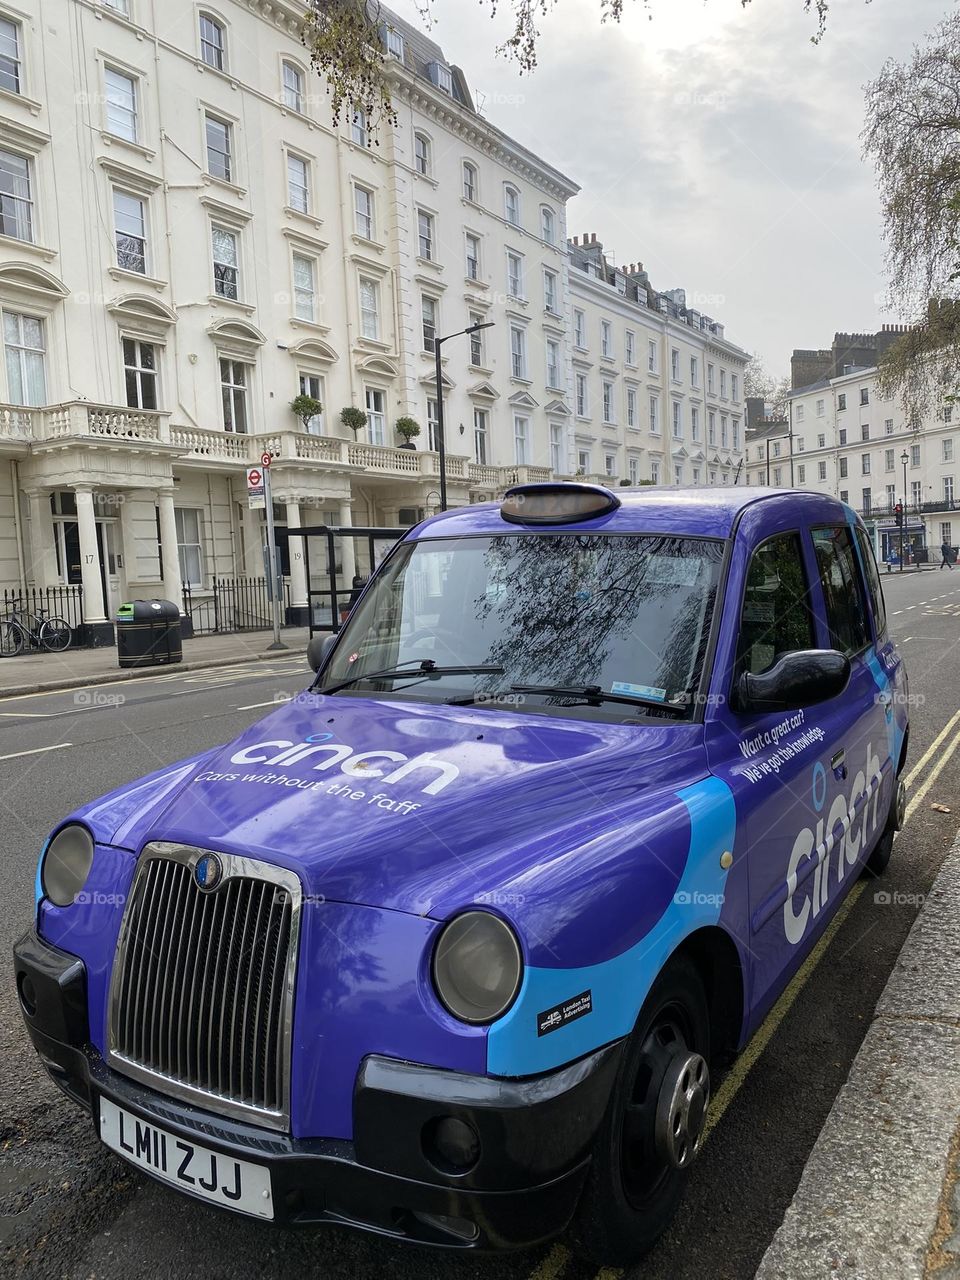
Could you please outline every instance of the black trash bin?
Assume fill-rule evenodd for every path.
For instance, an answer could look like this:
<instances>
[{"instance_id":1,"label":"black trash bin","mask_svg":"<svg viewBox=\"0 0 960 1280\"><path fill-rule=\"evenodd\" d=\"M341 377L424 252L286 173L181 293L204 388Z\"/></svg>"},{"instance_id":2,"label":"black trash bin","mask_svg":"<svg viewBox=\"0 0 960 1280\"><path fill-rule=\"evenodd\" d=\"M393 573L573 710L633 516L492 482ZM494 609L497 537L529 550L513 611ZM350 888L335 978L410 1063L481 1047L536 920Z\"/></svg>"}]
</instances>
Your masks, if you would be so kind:
<instances>
[{"instance_id":1,"label":"black trash bin","mask_svg":"<svg viewBox=\"0 0 960 1280\"><path fill-rule=\"evenodd\" d=\"M168 600L138 600L121 605L116 618L119 667L136 667L179 663L182 659L182 644L179 608Z\"/></svg>"}]
</instances>

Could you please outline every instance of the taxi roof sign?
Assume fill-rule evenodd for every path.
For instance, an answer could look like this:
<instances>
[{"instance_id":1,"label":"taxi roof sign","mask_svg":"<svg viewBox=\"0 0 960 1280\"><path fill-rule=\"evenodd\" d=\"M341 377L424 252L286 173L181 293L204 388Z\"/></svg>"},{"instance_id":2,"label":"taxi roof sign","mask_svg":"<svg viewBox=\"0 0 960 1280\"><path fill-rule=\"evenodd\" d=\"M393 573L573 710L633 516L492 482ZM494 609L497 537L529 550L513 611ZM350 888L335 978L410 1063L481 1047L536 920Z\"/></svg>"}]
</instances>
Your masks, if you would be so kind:
<instances>
[{"instance_id":1,"label":"taxi roof sign","mask_svg":"<svg viewBox=\"0 0 960 1280\"><path fill-rule=\"evenodd\" d=\"M615 511L621 504L620 500L613 492L599 485L559 482L516 486L506 491L500 506L500 513L503 519L513 523L532 525L563 524L592 519Z\"/></svg>"}]
</instances>

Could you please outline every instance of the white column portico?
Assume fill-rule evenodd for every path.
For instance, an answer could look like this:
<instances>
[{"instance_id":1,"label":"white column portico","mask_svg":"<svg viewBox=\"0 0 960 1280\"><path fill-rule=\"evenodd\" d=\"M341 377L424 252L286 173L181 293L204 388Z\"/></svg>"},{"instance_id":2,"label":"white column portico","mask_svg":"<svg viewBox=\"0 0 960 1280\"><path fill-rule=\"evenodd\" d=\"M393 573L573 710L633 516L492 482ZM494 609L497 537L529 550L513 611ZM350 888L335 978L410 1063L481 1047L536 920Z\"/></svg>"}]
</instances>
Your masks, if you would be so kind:
<instances>
[{"instance_id":1,"label":"white column portico","mask_svg":"<svg viewBox=\"0 0 960 1280\"><path fill-rule=\"evenodd\" d=\"M158 493L158 504L160 523L161 547L161 570L165 595L182 613L183 595L173 497L173 492L161 489Z\"/></svg>"},{"instance_id":2,"label":"white column portico","mask_svg":"<svg viewBox=\"0 0 960 1280\"><path fill-rule=\"evenodd\" d=\"M303 542L303 538L289 536L290 589L291 595L290 603L292 608L305 608L307 604L307 584ZM301 507L298 502L287 500L285 506L287 527L290 534L302 527Z\"/></svg>"},{"instance_id":3,"label":"white column portico","mask_svg":"<svg viewBox=\"0 0 960 1280\"><path fill-rule=\"evenodd\" d=\"M106 623L105 609L92 486L74 486L80 551L84 620L86 624Z\"/></svg>"}]
</instances>

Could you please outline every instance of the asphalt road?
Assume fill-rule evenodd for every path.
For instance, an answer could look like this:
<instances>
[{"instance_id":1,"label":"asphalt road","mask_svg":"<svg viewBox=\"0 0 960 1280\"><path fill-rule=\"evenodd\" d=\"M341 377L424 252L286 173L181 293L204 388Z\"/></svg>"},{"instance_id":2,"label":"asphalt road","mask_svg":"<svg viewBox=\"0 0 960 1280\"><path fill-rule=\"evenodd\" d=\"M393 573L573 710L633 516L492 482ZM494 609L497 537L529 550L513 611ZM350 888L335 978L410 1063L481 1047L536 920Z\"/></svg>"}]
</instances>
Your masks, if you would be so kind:
<instances>
[{"instance_id":1,"label":"asphalt road","mask_svg":"<svg viewBox=\"0 0 960 1280\"><path fill-rule=\"evenodd\" d=\"M882 886L867 885L845 915L821 957L787 993L722 1087L714 1123L680 1213L666 1238L633 1274L658 1280L751 1277L795 1190L806 1159L855 1055L894 960L960 823L960 734L954 726L912 781L913 808ZM111 1277L256 1277L389 1275L411 1280L445 1277L486 1280L593 1280L595 1272L572 1258L563 1242L525 1255L495 1257L453 1256L376 1241L338 1229L293 1234L220 1213L153 1184L99 1146L88 1121L48 1081L22 1029L7 962L0 987L0 1271L22 1277ZM49 828L72 807L149 770L228 739L261 716L274 699L304 686L306 666L296 657L269 665L253 664L0 702L0 863L3 873L0 955L29 923L37 851ZM893 575L883 580L892 627L908 661L913 697L910 769L958 709L960 681L960 571ZM949 815L932 810L934 802L950 807Z\"/></svg>"}]
</instances>

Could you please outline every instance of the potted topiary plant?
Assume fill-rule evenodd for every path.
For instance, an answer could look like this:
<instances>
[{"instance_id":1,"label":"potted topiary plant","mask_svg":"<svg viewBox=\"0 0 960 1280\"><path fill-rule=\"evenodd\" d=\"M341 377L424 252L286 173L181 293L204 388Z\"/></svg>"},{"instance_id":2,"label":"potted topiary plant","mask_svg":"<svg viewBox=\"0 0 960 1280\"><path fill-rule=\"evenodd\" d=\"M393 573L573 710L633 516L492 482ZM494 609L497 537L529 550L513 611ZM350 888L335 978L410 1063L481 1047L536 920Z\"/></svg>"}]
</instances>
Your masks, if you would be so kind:
<instances>
[{"instance_id":1,"label":"potted topiary plant","mask_svg":"<svg viewBox=\"0 0 960 1280\"><path fill-rule=\"evenodd\" d=\"M309 424L311 419L319 415L322 411L323 406L320 400L307 394L299 394L290 403L290 408L293 413L301 422L304 431L309 431Z\"/></svg>"},{"instance_id":2,"label":"potted topiary plant","mask_svg":"<svg viewBox=\"0 0 960 1280\"><path fill-rule=\"evenodd\" d=\"M364 426L366 426L368 419L366 412L354 406L347 406L342 409L340 413L340 420L342 424L350 429L354 432L355 437Z\"/></svg>"},{"instance_id":3,"label":"potted topiary plant","mask_svg":"<svg viewBox=\"0 0 960 1280\"><path fill-rule=\"evenodd\" d=\"M421 429L416 420L409 416L401 416L395 423L396 432L403 437L403 443L398 447L412 450L416 448L413 439L421 434Z\"/></svg>"}]
</instances>

